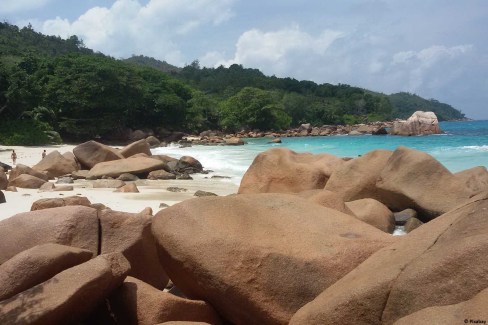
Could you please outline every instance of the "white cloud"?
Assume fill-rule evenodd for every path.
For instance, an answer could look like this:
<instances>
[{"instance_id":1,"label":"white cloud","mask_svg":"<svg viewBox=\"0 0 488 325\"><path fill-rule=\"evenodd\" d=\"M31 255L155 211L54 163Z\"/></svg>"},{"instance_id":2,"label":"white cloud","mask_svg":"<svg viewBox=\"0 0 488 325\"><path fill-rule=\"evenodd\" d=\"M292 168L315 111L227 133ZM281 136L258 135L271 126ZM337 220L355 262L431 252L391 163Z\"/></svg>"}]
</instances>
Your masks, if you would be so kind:
<instances>
[{"instance_id":1,"label":"white cloud","mask_svg":"<svg viewBox=\"0 0 488 325\"><path fill-rule=\"evenodd\" d=\"M2 0L0 7L0 14L8 13L14 13L38 9L43 7L53 0Z\"/></svg>"},{"instance_id":2,"label":"white cloud","mask_svg":"<svg viewBox=\"0 0 488 325\"><path fill-rule=\"evenodd\" d=\"M82 38L87 47L118 57L127 57L133 54L142 54L155 57L179 65L183 64L185 60L177 43L202 26L220 24L232 16L231 6L234 0L150 0L146 5L142 5L140 1L132 0L117 0L110 8L100 7L95 7L89 10L72 22L65 19L58 18L44 22L41 29L42 33L64 36L77 35Z\"/></svg>"},{"instance_id":3,"label":"white cloud","mask_svg":"<svg viewBox=\"0 0 488 325\"><path fill-rule=\"evenodd\" d=\"M305 32L301 31L298 25L295 25L290 28L286 28L278 31L264 32L258 29L254 29L244 32L239 38L236 45L236 50L234 58L226 61L222 60L217 61L212 65L218 65L222 64L227 66L234 63L261 68L266 67L279 74L283 73L295 65L298 58L307 60L307 56L311 55L318 56L325 55L332 43L343 36L343 32L331 30L325 30L319 35L315 37ZM206 54L204 61L209 62L211 57L216 59L220 57L214 53Z\"/></svg>"},{"instance_id":4,"label":"white cloud","mask_svg":"<svg viewBox=\"0 0 488 325\"><path fill-rule=\"evenodd\" d=\"M393 55L392 64L401 64L410 63L414 61L426 65L430 65L434 64L440 60L445 59L453 59L457 57L461 56L473 49L473 45L461 45L450 47L435 45L430 47L423 49L417 52L413 51L405 51L399 52Z\"/></svg>"},{"instance_id":5,"label":"white cloud","mask_svg":"<svg viewBox=\"0 0 488 325\"><path fill-rule=\"evenodd\" d=\"M473 45L461 45L449 47L438 45L434 45L419 51L404 51L396 53L392 56L391 69L395 69L397 73L401 73L407 91L416 92L422 89L425 91L441 88L448 84L458 77L460 73L458 68L465 65L466 57L473 49Z\"/></svg>"}]
</instances>

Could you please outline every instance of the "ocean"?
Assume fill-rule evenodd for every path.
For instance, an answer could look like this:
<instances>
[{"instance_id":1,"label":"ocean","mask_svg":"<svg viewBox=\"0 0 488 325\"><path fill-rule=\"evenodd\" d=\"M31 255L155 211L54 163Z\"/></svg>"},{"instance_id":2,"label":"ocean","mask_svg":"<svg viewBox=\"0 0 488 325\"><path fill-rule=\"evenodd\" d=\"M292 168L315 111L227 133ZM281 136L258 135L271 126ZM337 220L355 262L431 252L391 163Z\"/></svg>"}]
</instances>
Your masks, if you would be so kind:
<instances>
[{"instance_id":1,"label":"ocean","mask_svg":"<svg viewBox=\"0 0 488 325\"><path fill-rule=\"evenodd\" d=\"M214 171L210 174L230 177L229 181L239 185L244 174L257 154L273 147L285 147L298 152L327 153L342 157L355 157L376 149L384 149L395 150L399 145L427 152L439 161L452 172L456 172L478 166L484 166L488 168L488 121L463 121L461 122L441 122L440 127L444 133L439 135L405 137L388 135L378 136L367 135L353 136L300 137L292 138L282 138L282 144L269 144L269 139L265 138L244 139L248 143L243 146L196 146L185 148L180 148L176 145L152 149L153 154L165 154L177 158L186 155L192 156L200 161L205 169Z\"/></svg>"}]
</instances>

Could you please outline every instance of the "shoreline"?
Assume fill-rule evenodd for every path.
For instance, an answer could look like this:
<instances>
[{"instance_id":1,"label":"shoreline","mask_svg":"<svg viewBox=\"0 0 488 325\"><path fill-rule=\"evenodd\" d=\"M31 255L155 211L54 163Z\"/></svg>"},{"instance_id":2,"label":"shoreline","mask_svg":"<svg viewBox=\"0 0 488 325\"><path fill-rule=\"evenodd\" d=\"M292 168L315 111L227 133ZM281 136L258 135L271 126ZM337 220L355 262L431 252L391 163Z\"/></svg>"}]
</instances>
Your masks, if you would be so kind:
<instances>
[{"instance_id":1,"label":"shoreline","mask_svg":"<svg viewBox=\"0 0 488 325\"><path fill-rule=\"evenodd\" d=\"M85 180L75 180L73 184L61 184L73 186L73 191L51 191L41 192L37 189L31 189L17 188L18 192L3 191L7 202L0 205L0 221L20 213L30 211L33 202L40 199L51 198L61 198L71 196L85 196L92 203L101 203L113 210L133 213L140 212L147 207L151 208L154 214L161 210L159 206L163 203L169 206L195 197L194 193L198 190L214 193L221 196L237 193L238 185L226 179L218 178L211 178L211 174L192 174L193 180L141 180L135 181L140 193L116 193L113 188L91 188L93 181ZM17 154L17 163L32 167L40 161L42 152L45 148L49 151L57 150L61 153L71 151L77 145L52 145L48 146L1 146L0 155L0 161L12 165L10 155L13 148ZM176 187L186 189L186 191L178 192L171 192L166 189L170 187ZM50 182L55 183L52 179Z\"/></svg>"}]
</instances>

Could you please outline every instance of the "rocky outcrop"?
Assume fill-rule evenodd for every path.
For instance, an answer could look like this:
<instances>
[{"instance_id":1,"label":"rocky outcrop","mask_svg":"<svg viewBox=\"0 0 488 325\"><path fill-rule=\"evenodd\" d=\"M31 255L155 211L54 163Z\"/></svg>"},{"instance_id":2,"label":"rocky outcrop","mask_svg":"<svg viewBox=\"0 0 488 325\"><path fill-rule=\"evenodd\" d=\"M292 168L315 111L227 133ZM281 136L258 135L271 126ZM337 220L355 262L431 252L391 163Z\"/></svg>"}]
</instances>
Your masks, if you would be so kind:
<instances>
[{"instance_id":1,"label":"rocky outcrop","mask_svg":"<svg viewBox=\"0 0 488 325\"><path fill-rule=\"evenodd\" d=\"M175 285L191 298L205 300L217 309L219 313L231 322L240 324L255 323L263 324L286 323L299 308L353 269L375 251L392 243L395 239L373 227L362 222L353 217L289 194L250 194L225 197L206 197L185 201L162 210L153 219L152 230L157 241L160 260Z\"/></svg>"},{"instance_id":2,"label":"rocky outcrop","mask_svg":"<svg viewBox=\"0 0 488 325\"><path fill-rule=\"evenodd\" d=\"M381 189L381 196L376 199L388 206L391 210L398 211L408 208L411 208L417 211L420 219L425 221L429 220L449 211L456 206L464 202L471 196L471 192L466 188L465 184L456 177L446 168L431 156L426 153L404 147L399 147L392 155L378 177L376 183L376 188Z\"/></svg>"},{"instance_id":3,"label":"rocky outcrop","mask_svg":"<svg viewBox=\"0 0 488 325\"><path fill-rule=\"evenodd\" d=\"M438 121L437 117L434 112L430 112L417 111L405 121L395 121L390 131L390 134L397 135L409 136L416 135L421 135L440 134L441 132Z\"/></svg>"},{"instance_id":4,"label":"rocky outcrop","mask_svg":"<svg viewBox=\"0 0 488 325\"><path fill-rule=\"evenodd\" d=\"M297 193L297 195L309 201L320 205L326 207L339 211L352 216L355 216L353 211L347 207L345 203L341 197L337 194L333 192L326 190L320 190L308 190Z\"/></svg>"},{"instance_id":5,"label":"rocky outcrop","mask_svg":"<svg viewBox=\"0 0 488 325\"><path fill-rule=\"evenodd\" d=\"M170 293L161 291L135 278L128 277L120 288L111 296L110 301L111 307L117 319L120 320L120 324L129 324L152 325L169 321L184 321L203 322L216 325L221 323L219 316L209 304L203 301L186 299L178 297Z\"/></svg>"},{"instance_id":6,"label":"rocky outcrop","mask_svg":"<svg viewBox=\"0 0 488 325\"><path fill-rule=\"evenodd\" d=\"M367 223L387 233L393 233L395 226L395 219L393 213L385 205L380 202L373 199L365 198L367 199L363 199L347 202L345 203L347 207L351 210L358 219Z\"/></svg>"},{"instance_id":7,"label":"rocky outcrop","mask_svg":"<svg viewBox=\"0 0 488 325\"><path fill-rule=\"evenodd\" d=\"M130 158L122 159L114 161L103 162L96 165L91 169L88 175L88 178L101 178L102 176L118 178L122 173L129 173L137 175L139 174L148 173L154 170L164 169L162 168L166 165L160 160L147 157L132 157Z\"/></svg>"},{"instance_id":8,"label":"rocky outcrop","mask_svg":"<svg viewBox=\"0 0 488 325\"><path fill-rule=\"evenodd\" d=\"M9 181L9 186L14 186L19 188L38 189L44 184L48 182L43 179L31 175L25 174L23 174Z\"/></svg>"},{"instance_id":9,"label":"rocky outcrop","mask_svg":"<svg viewBox=\"0 0 488 325\"><path fill-rule=\"evenodd\" d=\"M24 174L33 176L41 179L45 181L49 181L49 177L46 174L33 169L31 167L21 164L17 164L16 167L11 170L9 174L9 181L13 180L19 176Z\"/></svg>"},{"instance_id":10,"label":"rocky outcrop","mask_svg":"<svg viewBox=\"0 0 488 325\"><path fill-rule=\"evenodd\" d=\"M297 153L285 148L273 148L257 155L253 162L243 177L239 189L238 193L267 193L271 192L280 193L295 193L307 190L316 189L323 189L332 173L344 163L343 160L335 156L327 154L322 154L316 155L308 153Z\"/></svg>"},{"instance_id":11,"label":"rocky outcrop","mask_svg":"<svg viewBox=\"0 0 488 325\"><path fill-rule=\"evenodd\" d=\"M52 278L11 298L0 302L0 324L77 324L92 312L111 292L122 284L126 275L130 268L128 263L120 253L116 253L108 255L102 255L90 261L68 269L58 274Z\"/></svg>"},{"instance_id":12,"label":"rocky outcrop","mask_svg":"<svg viewBox=\"0 0 488 325\"><path fill-rule=\"evenodd\" d=\"M398 325L410 325L451 324L485 324L488 319L488 287L475 296L471 299L455 304L444 306L429 307L416 312L400 319L393 324Z\"/></svg>"},{"instance_id":13,"label":"rocky outcrop","mask_svg":"<svg viewBox=\"0 0 488 325\"><path fill-rule=\"evenodd\" d=\"M485 212L488 208L488 193L485 193L420 227L398 242L377 252L348 274L328 288L312 301L299 310L289 324L391 324L403 317L428 307L456 304L471 299L482 290L488 287L488 256L485 252L488 248L488 219Z\"/></svg>"},{"instance_id":14,"label":"rocky outcrop","mask_svg":"<svg viewBox=\"0 0 488 325\"><path fill-rule=\"evenodd\" d=\"M127 259L131 265L130 275L152 285L157 288L163 289L168 282L168 277L159 262L155 240L151 231L152 216L149 214L139 214L127 213L109 210L101 210L99 214L101 230L101 254L116 252L121 252Z\"/></svg>"},{"instance_id":15,"label":"rocky outcrop","mask_svg":"<svg viewBox=\"0 0 488 325\"><path fill-rule=\"evenodd\" d=\"M91 202L85 197L77 196L69 196L71 197L59 198L52 198L40 199L34 202L31 207L31 211L40 210L58 207L71 206L77 206L77 205L89 207L91 206Z\"/></svg>"},{"instance_id":16,"label":"rocky outcrop","mask_svg":"<svg viewBox=\"0 0 488 325\"><path fill-rule=\"evenodd\" d=\"M54 243L86 249L90 251L95 255L98 251L99 229L97 210L92 208L81 206L67 206L63 207L21 213L0 221L0 265L15 255L25 250L38 245L46 243Z\"/></svg>"},{"instance_id":17,"label":"rocky outcrop","mask_svg":"<svg viewBox=\"0 0 488 325\"><path fill-rule=\"evenodd\" d=\"M484 191L488 191L488 172L486 167L482 166L477 166L479 167L474 167L454 174L460 181L464 183L467 188L471 191L471 195L475 195Z\"/></svg>"},{"instance_id":18,"label":"rocky outcrop","mask_svg":"<svg viewBox=\"0 0 488 325\"><path fill-rule=\"evenodd\" d=\"M126 158L133 156L133 155L142 153L148 156L151 156L152 154L150 150L150 146L148 142L144 139L140 140L132 143L120 150L120 154Z\"/></svg>"},{"instance_id":19,"label":"rocky outcrop","mask_svg":"<svg viewBox=\"0 0 488 325\"><path fill-rule=\"evenodd\" d=\"M68 174L70 174L78 169L78 166L73 158L72 160L66 158L57 151L55 150L46 155L40 162L33 166L33 169L41 172L45 172L51 178L62 176Z\"/></svg>"},{"instance_id":20,"label":"rocky outcrop","mask_svg":"<svg viewBox=\"0 0 488 325\"><path fill-rule=\"evenodd\" d=\"M92 140L81 144L77 146L73 149L73 153L83 167L87 169L91 169L98 163L116 160L125 158L119 152L118 150Z\"/></svg>"},{"instance_id":21,"label":"rocky outcrop","mask_svg":"<svg viewBox=\"0 0 488 325\"><path fill-rule=\"evenodd\" d=\"M35 246L16 255L4 263L0 265L0 301L7 299L13 296L49 279L64 270L92 259L93 253L87 250L61 245L48 243L46 244Z\"/></svg>"},{"instance_id":22,"label":"rocky outcrop","mask_svg":"<svg viewBox=\"0 0 488 325\"><path fill-rule=\"evenodd\" d=\"M352 201L365 198L371 198L381 201L383 193L376 186L376 182L392 155L392 151L386 150L374 150L360 157L347 161L337 168L331 176L325 186L325 189L336 193L343 198L344 201Z\"/></svg>"}]
</instances>

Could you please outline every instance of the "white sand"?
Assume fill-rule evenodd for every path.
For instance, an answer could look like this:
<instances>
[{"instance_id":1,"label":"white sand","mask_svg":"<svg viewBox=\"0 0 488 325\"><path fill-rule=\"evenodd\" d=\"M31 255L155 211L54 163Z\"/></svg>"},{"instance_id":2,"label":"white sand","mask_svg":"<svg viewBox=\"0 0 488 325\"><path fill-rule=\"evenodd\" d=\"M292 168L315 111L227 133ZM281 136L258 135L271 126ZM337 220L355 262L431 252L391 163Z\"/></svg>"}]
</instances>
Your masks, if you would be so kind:
<instances>
[{"instance_id":1,"label":"white sand","mask_svg":"<svg viewBox=\"0 0 488 325\"><path fill-rule=\"evenodd\" d=\"M76 195L86 197L93 203L101 203L114 210L128 212L139 212L148 207L152 208L154 213L158 212L160 204L164 203L170 206L184 200L194 198L194 193L198 190L206 191L221 195L227 195L237 192L238 186L227 179L212 179L211 175L193 174L193 180L160 180L156 181L142 180L135 182L141 193L117 193L112 189L93 189L90 181L78 180L73 184L59 184L63 185L74 185L74 191L58 192L40 192L36 190L18 188L18 192L3 191L7 202L0 205L0 220L7 218L21 212L29 211L33 202L42 198L59 198ZM57 150L62 153L73 150L74 145L57 145L40 147L0 146L0 161L12 165L11 154L11 148L17 152L17 162L31 167L40 161L42 152L45 148L48 153L53 150ZM169 187L178 187L188 190L181 192L171 192L166 189Z\"/></svg>"}]
</instances>

